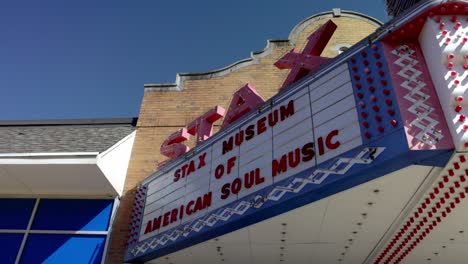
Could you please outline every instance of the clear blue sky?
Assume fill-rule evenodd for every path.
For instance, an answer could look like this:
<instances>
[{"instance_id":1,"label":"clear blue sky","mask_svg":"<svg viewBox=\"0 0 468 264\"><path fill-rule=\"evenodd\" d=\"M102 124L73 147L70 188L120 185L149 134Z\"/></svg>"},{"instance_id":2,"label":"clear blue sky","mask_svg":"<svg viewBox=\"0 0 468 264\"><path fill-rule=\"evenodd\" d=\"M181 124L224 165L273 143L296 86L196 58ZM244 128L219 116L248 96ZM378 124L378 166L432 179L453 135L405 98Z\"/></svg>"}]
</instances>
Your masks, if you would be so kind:
<instances>
[{"instance_id":1,"label":"clear blue sky","mask_svg":"<svg viewBox=\"0 0 468 264\"><path fill-rule=\"evenodd\" d=\"M316 13L330 10L335 7L364 13L383 21L387 20L382 0L269 0L240 0L234 1L212 0L84 0L77 1L49 0L11 1L0 0L0 120L118 117L133 117L138 115L144 83L174 83L176 72L203 72L219 68L248 57L251 51L263 50L267 39L286 39L294 26L302 20Z\"/></svg>"}]
</instances>

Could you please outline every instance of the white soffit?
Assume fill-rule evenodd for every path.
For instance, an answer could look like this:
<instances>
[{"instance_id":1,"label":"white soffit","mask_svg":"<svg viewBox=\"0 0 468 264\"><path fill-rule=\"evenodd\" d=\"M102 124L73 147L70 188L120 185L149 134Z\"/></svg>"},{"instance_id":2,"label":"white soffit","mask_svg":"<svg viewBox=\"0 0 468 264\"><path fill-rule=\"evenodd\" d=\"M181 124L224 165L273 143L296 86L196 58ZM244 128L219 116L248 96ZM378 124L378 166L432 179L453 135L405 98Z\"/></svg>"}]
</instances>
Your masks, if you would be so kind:
<instances>
[{"instance_id":1,"label":"white soffit","mask_svg":"<svg viewBox=\"0 0 468 264\"><path fill-rule=\"evenodd\" d=\"M118 195L121 195L133 144L135 132L133 132L103 153L91 152L61 153L26 153L0 154L0 195L5 196L63 195L75 195L108 196L114 197Z\"/></svg>"},{"instance_id":2,"label":"white soffit","mask_svg":"<svg viewBox=\"0 0 468 264\"><path fill-rule=\"evenodd\" d=\"M135 138L136 130L115 144L104 152L99 154L97 158L97 164L102 172L119 196L122 195L123 190L127 172Z\"/></svg>"}]
</instances>

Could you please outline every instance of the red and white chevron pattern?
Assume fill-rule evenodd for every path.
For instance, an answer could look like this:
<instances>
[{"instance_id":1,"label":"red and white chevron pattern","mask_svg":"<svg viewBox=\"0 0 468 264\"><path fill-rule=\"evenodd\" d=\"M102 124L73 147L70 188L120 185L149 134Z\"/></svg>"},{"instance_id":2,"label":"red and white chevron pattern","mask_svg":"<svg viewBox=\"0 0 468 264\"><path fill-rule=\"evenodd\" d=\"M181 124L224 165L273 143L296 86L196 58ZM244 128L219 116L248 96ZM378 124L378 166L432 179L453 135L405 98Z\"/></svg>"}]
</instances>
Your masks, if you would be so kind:
<instances>
[{"instance_id":1,"label":"red and white chevron pattern","mask_svg":"<svg viewBox=\"0 0 468 264\"><path fill-rule=\"evenodd\" d=\"M421 129L416 135L415 138L429 145L434 145L444 137L441 132L436 130L436 126L440 123L435 119L433 118L434 114L434 108L429 101L430 95L424 91L426 84L423 78L420 78L422 72L416 68L419 62L414 55L415 50L410 48L408 45L401 45L392 51L392 53L400 58L393 62L402 68L397 74L406 80L400 86L410 91L403 97L412 103L412 106L407 110L418 117L411 122L411 126Z\"/></svg>"}]
</instances>

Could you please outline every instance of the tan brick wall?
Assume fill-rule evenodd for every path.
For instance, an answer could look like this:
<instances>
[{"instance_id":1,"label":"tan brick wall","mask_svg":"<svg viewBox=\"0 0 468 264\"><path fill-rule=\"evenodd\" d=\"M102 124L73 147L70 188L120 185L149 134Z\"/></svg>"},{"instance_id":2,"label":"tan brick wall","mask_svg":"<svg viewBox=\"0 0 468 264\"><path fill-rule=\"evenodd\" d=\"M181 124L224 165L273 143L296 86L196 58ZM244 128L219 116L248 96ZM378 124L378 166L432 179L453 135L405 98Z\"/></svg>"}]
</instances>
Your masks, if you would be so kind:
<instances>
[{"instance_id":1,"label":"tan brick wall","mask_svg":"<svg viewBox=\"0 0 468 264\"><path fill-rule=\"evenodd\" d=\"M328 57L333 57L337 55L337 50L341 44L354 44L366 37L376 29L374 25L364 21L349 17L339 17L330 19L338 26L333 36L328 43L325 49L321 56ZM312 26L305 28L299 35L298 40L296 44L297 48L303 49L307 42L307 37L322 25L328 21L328 17L317 22Z\"/></svg>"},{"instance_id":2,"label":"tan brick wall","mask_svg":"<svg viewBox=\"0 0 468 264\"><path fill-rule=\"evenodd\" d=\"M136 138L130 162L123 195L112 230L112 234L108 252L107 263L122 263L125 245L129 229L128 224L136 185L155 171L157 163L166 159L158 152L162 142L172 133L216 105L220 105L227 109L234 92L247 83L253 84L261 95L266 99L275 95L288 73L288 70L279 70L272 64L295 47L290 45L273 48L271 54L261 59L259 63L243 67L223 76L200 80L188 80L183 83L184 91L145 92L141 107ZM337 55L337 45L345 43L354 44L374 31L376 27L370 23L356 18L339 17L332 20L339 26L322 56L332 57ZM304 47L307 37L317 28L329 19L318 20L305 27L298 37L296 44L300 49Z\"/></svg>"}]
</instances>

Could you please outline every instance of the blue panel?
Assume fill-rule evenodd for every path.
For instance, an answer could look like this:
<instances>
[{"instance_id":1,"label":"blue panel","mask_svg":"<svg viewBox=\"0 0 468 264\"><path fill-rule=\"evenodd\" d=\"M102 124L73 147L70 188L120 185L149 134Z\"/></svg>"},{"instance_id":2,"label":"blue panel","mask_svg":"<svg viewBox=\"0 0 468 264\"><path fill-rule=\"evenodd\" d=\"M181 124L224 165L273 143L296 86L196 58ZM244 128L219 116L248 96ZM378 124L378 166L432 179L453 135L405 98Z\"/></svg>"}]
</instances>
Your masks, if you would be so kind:
<instances>
[{"instance_id":1,"label":"blue panel","mask_svg":"<svg viewBox=\"0 0 468 264\"><path fill-rule=\"evenodd\" d=\"M403 127L403 124L391 80L390 74L384 54L381 42L377 41L371 46L364 49L359 53L355 54L348 62L353 85L360 126L362 133L363 145L379 139L394 131Z\"/></svg>"},{"instance_id":2,"label":"blue panel","mask_svg":"<svg viewBox=\"0 0 468 264\"><path fill-rule=\"evenodd\" d=\"M24 248L20 261L20 263L29 264L43 263L52 264L60 264L64 263L71 264L96 264L101 263L105 242L105 236L54 235L46 234L30 234Z\"/></svg>"},{"instance_id":3,"label":"blue panel","mask_svg":"<svg viewBox=\"0 0 468 264\"><path fill-rule=\"evenodd\" d=\"M35 199L0 199L0 229L26 229L29 222L32 211L35 203Z\"/></svg>"},{"instance_id":4,"label":"blue panel","mask_svg":"<svg viewBox=\"0 0 468 264\"><path fill-rule=\"evenodd\" d=\"M80 199L63 199L59 200L53 199L42 199L39 204L32 227L33 230L71 230L94 231L106 231L109 225L109 221L113 205L113 200L102 200Z\"/></svg>"},{"instance_id":5,"label":"blue panel","mask_svg":"<svg viewBox=\"0 0 468 264\"><path fill-rule=\"evenodd\" d=\"M6 263L4 264L14 263L18 253L24 234L0 234L0 248L1 246L0 255L0 263Z\"/></svg>"}]
</instances>

